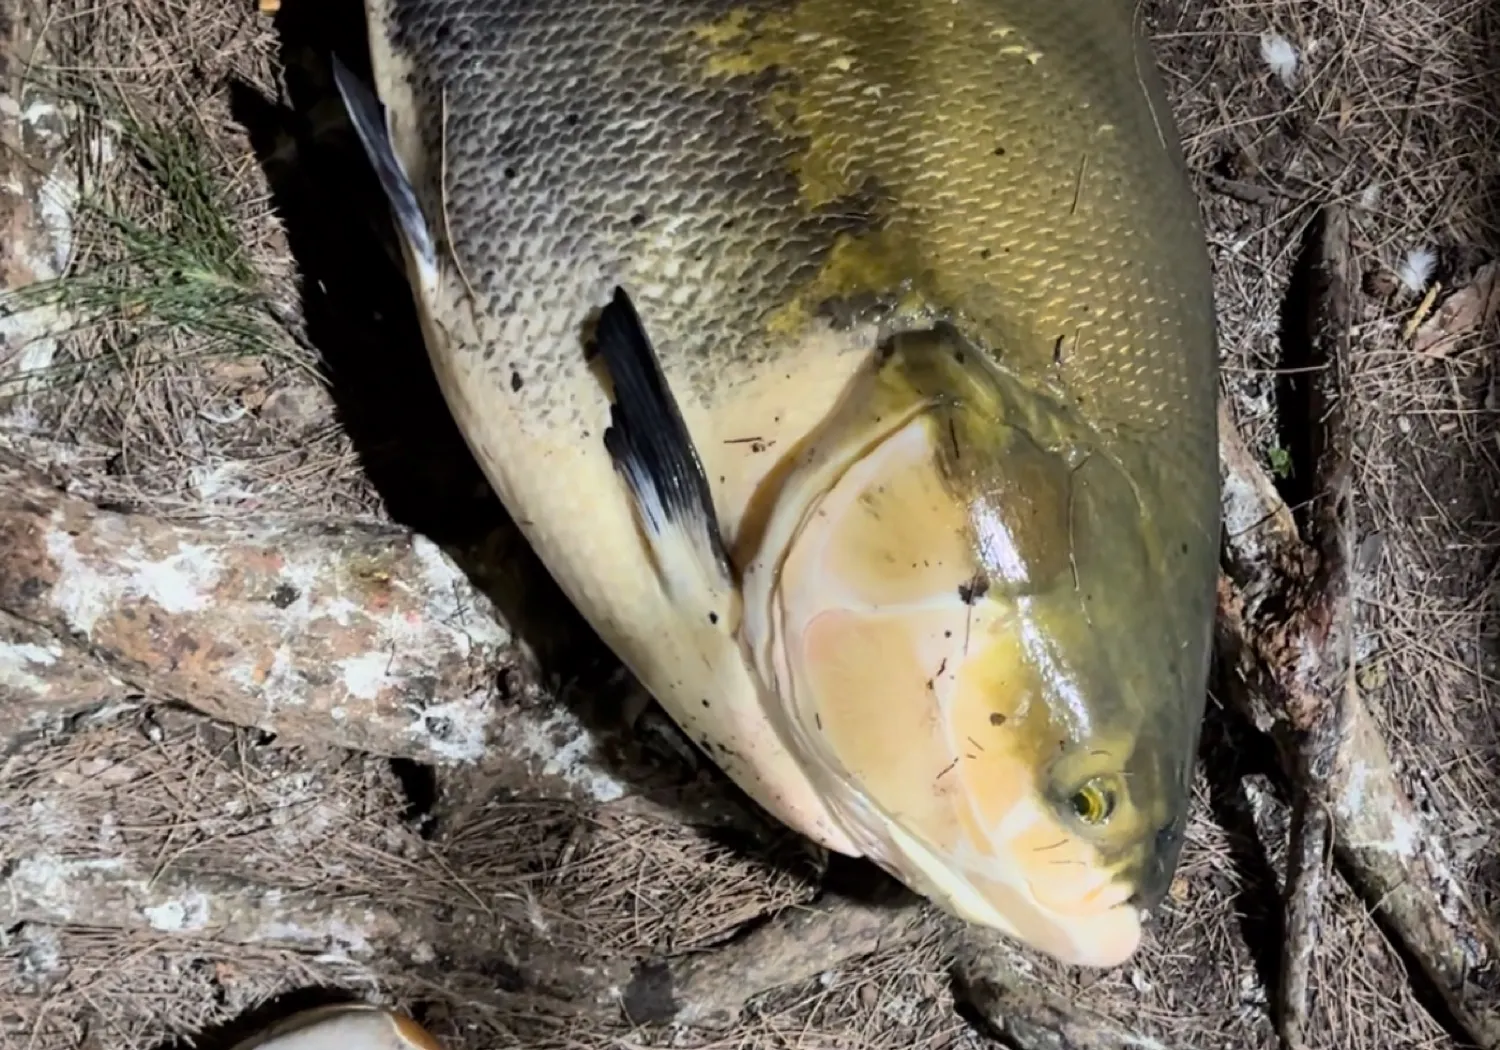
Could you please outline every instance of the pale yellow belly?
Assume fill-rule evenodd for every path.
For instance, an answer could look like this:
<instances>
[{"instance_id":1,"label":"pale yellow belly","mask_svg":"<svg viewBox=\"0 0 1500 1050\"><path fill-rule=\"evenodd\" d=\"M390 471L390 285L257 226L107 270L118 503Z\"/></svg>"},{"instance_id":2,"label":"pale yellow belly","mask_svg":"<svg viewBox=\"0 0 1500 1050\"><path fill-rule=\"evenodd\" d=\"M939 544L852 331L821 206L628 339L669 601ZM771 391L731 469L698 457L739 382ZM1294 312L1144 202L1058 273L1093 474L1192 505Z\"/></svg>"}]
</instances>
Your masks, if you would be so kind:
<instances>
[{"instance_id":1,"label":"pale yellow belly","mask_svg":"<svg viewBox=\"0 0 1500 1050\"><path fill-rule=\"evenodd\" d=\"M424 315L423 322L434 368L453 415L487 477L558 584L616 654L676 722L744 790L781 821L831 850L855 856L860 854L781 741L737 641L720 632L707 633L681 613L660 587L630 502L603 444L610 406L596 380L584 371L560 391L586 406L587 439L574 429L547 429L521 417L517 401L504 395L473 354L450 355ZM842 353L817 353L793 376L760 376L739 387L730 402L713 406L682 403L682 411L710 479L726 538L732 545L755 491L777 462L826 412L863 356L848 344Z\"/></svg>"}]
</instances>

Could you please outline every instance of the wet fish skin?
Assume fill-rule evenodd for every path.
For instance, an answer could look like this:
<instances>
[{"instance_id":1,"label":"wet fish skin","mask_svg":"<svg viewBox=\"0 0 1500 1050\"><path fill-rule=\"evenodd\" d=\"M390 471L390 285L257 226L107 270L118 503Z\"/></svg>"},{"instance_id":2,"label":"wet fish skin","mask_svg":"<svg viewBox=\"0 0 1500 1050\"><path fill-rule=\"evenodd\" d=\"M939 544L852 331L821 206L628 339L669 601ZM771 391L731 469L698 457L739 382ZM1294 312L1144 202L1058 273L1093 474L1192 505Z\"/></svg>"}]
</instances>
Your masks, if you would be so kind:
<instances>
[{"instance_id":1,"label":"wet fish skin","mask_svg":"<svg viewBox=\"0 0 1500 1050\"><path fill-rule=\"evenodd\" d=\"M366 0L377 86L390 115L392 141L436 244L429 273L414 263L434 367L475 454L566 592L697 742L775 814L832 848L859 853L798 764L779 752L767 720L744 710L714 711L709 698L754 693L712 637L664 638L673 615L646 569L602 443L610 402L579 341L612 286L629 285L700 454L726 538L751 536L776 457L806 438L883 335L944 319L1015 381L1058 400L1058 441L1112 464L1139 506L1147 533L1109 523L1120 497L1079 502L1094 565L1147 558L1155 574L1052 612L1042 623L1077 651L1100 646L1125 683L1094 715L1145 756L1136 773L1158 831L1127 863L1147 905L1158 899L1176 862L1204 693L1219 526L1215 404L1217 359L1207 252L1159 78L1125 3L1114 0L699 2L459 0Z\"/></svg>"}]
</instances>

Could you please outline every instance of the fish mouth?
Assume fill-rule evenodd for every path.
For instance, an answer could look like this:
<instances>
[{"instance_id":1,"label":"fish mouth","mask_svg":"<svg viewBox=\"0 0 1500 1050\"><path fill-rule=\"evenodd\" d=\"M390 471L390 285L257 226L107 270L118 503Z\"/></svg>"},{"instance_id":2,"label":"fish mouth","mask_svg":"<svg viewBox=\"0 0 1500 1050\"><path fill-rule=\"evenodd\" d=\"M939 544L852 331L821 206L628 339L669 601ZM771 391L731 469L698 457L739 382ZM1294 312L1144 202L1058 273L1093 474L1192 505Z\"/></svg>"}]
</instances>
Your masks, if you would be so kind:
<instances>
[{"instance_id":1,"label":"fish mouth","mask_svg":"<svg viewBox=\"0 0 1500 1050\"><path fill-rule=\"evenodd\" d=\"M1180 817L1157 831L1146 853L1140 860L1121 871L1118 880L1130 888L1129 903L1143 914L1154 913L1166 898L1174 881L1185 836L1185 819Z\"/></svg>"},{"instance_id":2,"label":"fish mouth","mask_svg":"<svg viewBox=\"0 0 1500 1050\"><path fill-rule=\"evenodd\" d=\"M1117 878L1107 880L1090 893L1073 901L1071 907L1050 907L1039 898L1034 881L1024 877L1017 885L1002 877L988 877L971 869L961 868L936 855L928 845L894 821L887 821L887 850L874 860L959 919L995 930L1068 965L1110 970L1131 960L1141 945L1144 933L1141 910L1130 900L1132 889Z\"/></svg>"}]
</instances>

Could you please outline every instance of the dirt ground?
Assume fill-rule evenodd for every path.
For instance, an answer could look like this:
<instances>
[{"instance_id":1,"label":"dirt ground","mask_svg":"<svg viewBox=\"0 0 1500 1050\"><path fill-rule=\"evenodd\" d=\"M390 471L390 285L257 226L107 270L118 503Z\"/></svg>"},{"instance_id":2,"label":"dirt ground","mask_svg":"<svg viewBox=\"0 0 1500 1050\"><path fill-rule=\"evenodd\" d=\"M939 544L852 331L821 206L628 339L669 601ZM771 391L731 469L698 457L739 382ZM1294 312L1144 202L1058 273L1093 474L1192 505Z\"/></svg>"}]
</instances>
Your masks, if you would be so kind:
<instances>
[{"instance_id":1,"label":"dirt ground","mask_svg":"<svg viewBox=\"0 0 1500 1050\"><path fill-rule=\"evenodd\" d=\"M673 1046L926 1048L981 1044L952 1008L941 943L930 937L767 996L728 1034L583 1028L505 996L512 930L598 954L628 957L712 946L752 919L811 897L810 873L784 846L732 844L643 815L595 816L559 802L500 796L444 809L463 778L339 749L299 746L122 695L118 704L0 759L0 873L25 916L0 901L0 1045L35 1050L154 1047L195 1035L207 1046L311 989L342 989L411 1007L455 1050ZM80 495L173 518L276 512L305 518L390 518L443 542L466 542L503 522L426 373L405 287L374 216L383 208L327 92L318 93L308 55L360 28L349 2L290 0L275 20L246 0L20 0L48 47L4 55L6 78L26 85L3 102L9 194L29 193L52 235L11 244L6 285L62 275L22 318L0 316L0 445L59 472ZM1335 199L1348 205L1365 289L1349 370L1355 424L1359 529L1369 561L1360 682L1432 831L1483 910L1500 912L1500 705L1493 703L1497 626L1490 599L1500 541L1491 259L1500 245L1500 13L1489 0L1163 0L1145 9L1202 198L1221 308L1224 387L1244 434L1275 469L1296 437L1280 421L1281 316L1293 260L1315 208ZM1104 977L1032 962L1084 1000L1179 1049L1273 1047L1266 1003L1280 947L1278 897L1287 817L1270 754L1212 702L1194 820L1165 917L1137 962ZM1340 884L1317 958L1317 1046L1457 1047L1412 992L1402 964L1362 905ZM192 932L195 895L208 892L274 906L295 919L214 941ZM545 654L562 679L600 654L559 645ZM125 882L155 903L133 916L114 899ZM62 176L85 173L81 194Z\"/></svg>"}]
</instances>

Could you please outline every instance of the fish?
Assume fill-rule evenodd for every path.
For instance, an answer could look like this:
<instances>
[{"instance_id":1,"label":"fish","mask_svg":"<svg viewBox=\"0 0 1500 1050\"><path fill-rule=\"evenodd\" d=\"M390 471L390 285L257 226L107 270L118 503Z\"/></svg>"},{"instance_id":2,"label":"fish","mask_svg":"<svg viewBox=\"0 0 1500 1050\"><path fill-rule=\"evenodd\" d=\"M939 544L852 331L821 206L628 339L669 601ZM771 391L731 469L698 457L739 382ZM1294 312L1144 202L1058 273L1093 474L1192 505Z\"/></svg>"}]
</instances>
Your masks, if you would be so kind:
<instances>
[{"instance_id":1,"label":"fish","mask_svg":"<svg viewBox=\"0 0 1500 1050\"><path fill-rule=\"evenodd\" d=\"M690 740L769 814L821 849L868 860L949 913L1069 964L1110 969L1133 957L1179 866L1206 693L1220 534L1217 434L1218 337L1209 252L1180 139L1149 41L1125 0L365 0L369 78L334 57L337 90L389 204L430 361L452 416L492 487L565 595Z\"/></svg>"},{"instance_id":2,"label":"fish","mask_svg":"<svg viewBox=\"0 0 1500 1050\"><path fill-rule=\"evenodd\" d=\"M363 1002L355 1001L308 1008L294 1013L257 1031L235 1045L231 1050L443 1050L435 1037L407 1015Z\"/></svg>"}]
</instances>

